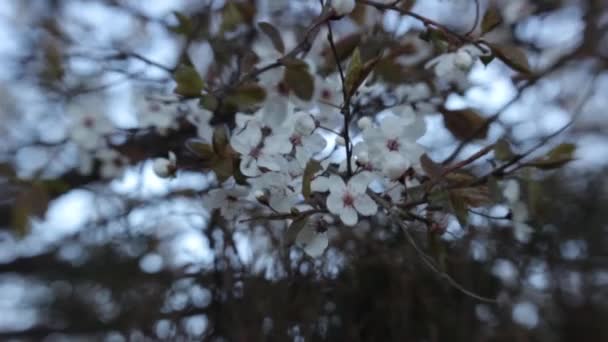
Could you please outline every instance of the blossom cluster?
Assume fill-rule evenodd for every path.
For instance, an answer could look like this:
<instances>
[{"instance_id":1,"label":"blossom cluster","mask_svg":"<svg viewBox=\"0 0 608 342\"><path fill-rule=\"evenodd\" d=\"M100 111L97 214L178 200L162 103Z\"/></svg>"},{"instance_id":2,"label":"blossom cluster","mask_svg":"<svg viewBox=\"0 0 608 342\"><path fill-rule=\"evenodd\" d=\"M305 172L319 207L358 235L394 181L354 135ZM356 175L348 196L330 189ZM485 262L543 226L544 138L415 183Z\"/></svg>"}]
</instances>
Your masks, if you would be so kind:
<instances>
[{"instance_id":1,"label":"blossom cluster","mask_svg":"<svg viewBox=\"0 0 608 342\"><path fill-rule=\"evenodd\" d=\"M425 116L438 110L444 99L433 94L444 83L466 86L467 75L475 62L486 54L478 46L465 44L433 58L425 47L416 48L419 54L395 59L395 63L421 63L433 81L404 82L388 87L377 79L373 69L366 73L359 55L344 62L344 68L322 69L328 60L327 31L322 27L302 58L286 58L286 52L299 46L291 32L276 32L275 36L263 37L253 44L252 49L257 58L256 69L264 71L255 75L255 86L263 89L263 101L239 109L229 127L218 127L225 132L224 138L212 124L215 113L202 105L171 100L145 100L139 103L138 127L165 136L185 122L196 128L196 138L207 146L208 169L215 171L219 186L205 194L204 202L207 209L219 211L228 224L237 225L262 212L267 218L278 217L292 226L301 219L306 223L298 228L296 242L311 256L321 256L328 244L327 227L331 225L356 226L360 221L370 219L382 210L380 201L399 208L406 202L409 188L419 186L425 170L420 163L426 149L418 142L427 130ZM81 173L90 173L94 161L101 162L102 175L109 178L120 174L129 161L108 144L108 138L115 130L105 116L81 111L74 115L70 135L82 154ZM151 167L158 177L175 178L179 169L178 157L172 150L167 156L154 159ZM355 0L331 0L330 5L335 16L346 16L355 9ZM355 111L355 106L367 106L375 99L384 99L389 91L392 97L370 112ZM204 88L200 95L215 95ZM391 1L377 1L387 5Z\"/></svg>"}]
</instances>

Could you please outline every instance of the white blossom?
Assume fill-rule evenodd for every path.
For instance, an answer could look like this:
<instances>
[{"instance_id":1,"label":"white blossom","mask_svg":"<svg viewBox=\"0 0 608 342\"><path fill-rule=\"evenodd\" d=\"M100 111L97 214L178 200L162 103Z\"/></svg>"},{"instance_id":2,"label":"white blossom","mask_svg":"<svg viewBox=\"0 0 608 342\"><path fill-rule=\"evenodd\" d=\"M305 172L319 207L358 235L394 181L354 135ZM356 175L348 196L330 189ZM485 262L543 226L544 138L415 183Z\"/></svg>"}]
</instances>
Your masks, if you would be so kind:
<instances>
[{"instance_id":1,"label":"white blossom","mask_svg":"<svg viewBox=\"0 0 608 342\"><path fill-rule=\"evenodd\" d=\"M258 176L261 172L259 168L262 167L273 171L277 171L281 169L282 159L278 154L285 151L285 144L280 144L264 143L262 139L263 138L262 127L254 121L250 121L244 130L232 137L231 142L232 149L241 154L240 170L243 174L250 177Z\"/></svg>"},{"instance_id":2,"label":"white blossom","mask_svg":"<svg viewBox=\"0 0 608 342\"><path fill-rule=\"evenodd\" d=\"M94 150L106 146L106 135L113 131L113 127L110 122L104 114L100 112L94 107L85 109L84 105L74 104L68 110L70 116L71 126L69 132L69 138L84 150Z\"/></svg>"},{"instance_id":3,"label":"white blossom","mask_svg":"<svg viewBox=\"0 0 608 342\"><path fill-rule=\"evenodd\" d=\"M365 173L360 173L352 177L346 185L340 176L333 175L329 177L329 189L330 193L326 201L327 208L332 213L339 216L342 222L348 226L354 226L358 221L358 213L365 216L374 215L377 211L377 205L366 192L370 179L369 174Z\"/></svg>"},{"instance_id":4,"label":"white blossom","mask_svg":"<svg viewBox=\"0 0 608 342\"><path fill-rule=\"evenodd\" d=\"M164 103L158 100L150 100L142 99L143 107L139 113L138 119L140 127L153 127L162 135L166 135L170 129L175 129L178 127L177 118L179 114L178 103Z\"/></svg>"},{"instance_id":5,"label":"white blossom","mask_svg":"<svg viewBox=\"0 0 608 342\"><path fill-rule=\"evenodd\" d=\"M234 220L237 216L243 212L243 208L245 204L249 192L247 188L242 186L229 184L225 187L211 190L203 200L205 207L209 209L220 209L221 216L229 221Z\"/></svg>"},{"instance_id":6,"label":"white blossom","mask_svg":"<svg viewBox=\"0 0 608 342\"><path fill-rule=\"evenodd\" d=\"M319 232L314 224L307 224L299 232L296 237L296 244L303 249L306 254L313 258L321 257L328 246L329 240L326 232Z\"/></svg>"},{"instance_id":7,"label":"white blossom","mask_svg":"<svg viewBox=\"0 0 608 342\"><path fill-rule=\"evenodd\" d=\"M101 177L106 179L113 178L120 176L128 165L128 158L117 151L113 149L108 148L104 148L96 152L96 158L101 162L100 173Z\"/></svg>"}]
</instances>

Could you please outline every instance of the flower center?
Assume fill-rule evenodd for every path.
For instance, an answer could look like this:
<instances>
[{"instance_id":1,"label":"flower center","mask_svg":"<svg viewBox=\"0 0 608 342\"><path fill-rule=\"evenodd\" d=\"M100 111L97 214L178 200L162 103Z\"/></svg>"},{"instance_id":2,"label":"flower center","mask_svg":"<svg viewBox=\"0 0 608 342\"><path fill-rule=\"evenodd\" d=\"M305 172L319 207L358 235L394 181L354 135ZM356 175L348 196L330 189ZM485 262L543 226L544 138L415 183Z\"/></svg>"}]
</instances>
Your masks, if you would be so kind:
<instances>
[{"instance_id":1,"label":"flower center","mask_svg":"<svg viewBox=\"0 0 608 342\"><path fill-rule=\"evenodd\" d=\"M270 126L265 126L261 128L262 135L265 137L269 136L271 135L273 130L272 129Z\"/></svg>"},{"instance_id":2,"label":"flower center","mask_svg":"<svg viewBox=\"0 0 608 342\"><path fill-rule=\"evenodd\" d=\"M342 199L344 207L352 207L354 204L354 198L351 193L346 192L343 196Z\"/></svg>"},{"instance_id":3,"label":"flower center","mask_svg":"<svg viewBox=\"0 0 608 342\"><path fill-rule=\"evenodd\" d=\"M290 142L295 146L301 146L302 144L302 137L300 135L296 134L295 134L290 137Z\"/></svg>"},{"instance_id":4,"label":"flower center","mask_svg":"<svg viewBox=\"0 0 608 342\"><path fill-rule=\"evenodd\" d=\"M90 116L88 116L83 119L83 126L89 128L93 128L95 125L95 118Z\"/></svg>"},{"instance_id":5,"label":"flower center","mask_svg":"<svg viewBox=\"0 0 608 342\"><path fill-rule=\"evenodd\" d=\"M387 147L389 151L398 151L400 146L400 144L398 140L396 139L388 139L386 143L386 147Z\"/></svg>"},{"instance_id":6,"label":"flower center","mask_svg":"<svg viewBox=\"0 0 608 342\"><path fill-rule=\"evenodd\" d=\"M278 93L282 95L287 96L289 93L289 88L285 82L282 81L278 83L276 87Z\"/></svg>"},{"instance_id":7,"label":"flower center","mask_svg":"<svg viewBox=\"0 0 608 342\"><path fill-rule=\"evenodd\" d=\"M253 148L252 148L249 154L251 157L256 159L260 157L261 153L261 148L259 147L255 147Z\"/></svg>"},{"instance_id":8,"label":"flower center","mask_svg":"<svg viewBox=\"0 0 608 342\"><path fill-rule=\"evenodd\" d=\"M320 94L322 99L326 101L330 100L331 96L331 91L330 91L327 89L323 89Z\"/></svg>"}]
</instances>

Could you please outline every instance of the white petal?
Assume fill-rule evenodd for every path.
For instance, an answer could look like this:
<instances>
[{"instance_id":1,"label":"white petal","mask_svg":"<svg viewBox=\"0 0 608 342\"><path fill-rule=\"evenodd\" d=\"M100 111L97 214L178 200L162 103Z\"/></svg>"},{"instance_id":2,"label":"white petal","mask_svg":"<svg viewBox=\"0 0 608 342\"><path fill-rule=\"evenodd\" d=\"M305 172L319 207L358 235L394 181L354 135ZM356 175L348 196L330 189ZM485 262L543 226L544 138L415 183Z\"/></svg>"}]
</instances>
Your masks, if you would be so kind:
<instances>
[{"instance_id":1,"label":"white petal","mask_svg":"<svg viewBox=\"0 0 608 342\"><path fill-rule=\"evenodd\" d=\"M308 136L303 138L303 146L312 153L316 153L324 149L327 143L326 139L325 139L321 136L317 134L312 134Z\"/></svg>"},{"instance_id":2,"label":"white petal","mask_svg":"<svg viewBox=\"0 0 608 342\"><path fill-rule=\"evenodd\" d=\"M329 191L329 187L330 181L328 177L317 177L311 181L311 190L315 192L325 192Z\"/></svg>"},{"instance_id":3,"label":"white petal","mask_svg":"<svg viewBox=\"0 0 608 342\"><path fill-rule=\"evenodd\" d=\"M357 174L350 179L348 184L348 188L352 193L356 194L360 194L365 193L368 186L371 181L371 174L368 172L362 172Z\"/></svg>"},{"instance_id":4,"label":"white petal","mask_svg":"<svg viewBox=\"0 0 608 342\"><path fill-rule=\"evenodd\" d=\"M313 226L307 225L297 234L296 239L296 244L304 249L305 253L311 257L316 258L322 255L328 245L328 238L326 233L317 233Z\"/></svg>"},{"instance_id":5,"label":"white petal","mask_svg":"<svg viewBox=\"0 0 608 342\"><path fill-rule=\"evenodd\" d=\"M281 164L281 158L278 156L264 154L258 158L257 163L259 167L263 167L269 169L273 171L279 171L282 169Z\"/></svg>"},{"instance_id":6,"label":"white petal","mask_svg":"<svg viewBox=\"0 0 608 342\"><path fill-rule=\"evenodd\" d=\"M426 122L423 116L417 114L415 121L411 124L404 127L401 136L402 136L410 140L414 141L418 139L423 136L426 132Z\"/></svg>"},{"instance_id":7,"label":"white petal","mask_svg":"<svg viewBox=\"0 0 608 342\"><path fill-rule=\"evenodd\" d=\"M357 211L361 214L365 216L369 216L374 215L377 213L377 204L367 195L360 195L355 198L354 202L354 206Z\"/></svg>"},{"instance_id":8,"label":"white petal","mask_svg":"<svg viewBox=\"0 0 608 342\"><path fill-rule=\"evenodd\" d=\"M402 136L402 130L405 125L401 118L394 116L388 116L382 120L381 124L381 129L385 138L393 139Z\"/></svg>"},{"instance_id":9,"label":"white petal","mask_svg":"<svg viewBox=\"0 0 608 342\"><path fill-rule=\"evenodd\" d=\"M329 190L331 193L335 193L340 195L341 196L344 192L346 188L346 186L343 179L340 177L336 175L331 175L329 178Z\"/></svg>"},{"instance_id":10,"label":"white petal","mask_svg":"<svg viewBox=\"0 0 608 342\"><path fill-rule=\"evenodd\" d=\"M342 194L340 194L330 193L326 200L326 205L328 209L331 213L339 215L342 212L344 208L342 196Z\"/></svg>"},{"instance_id":11,"label":"white petal","mask_svg":"<svg viewBox=\"0 0 608 342\"><path fill-rule=\"evenodd\" d=\"M355 226L358 221L358 217L357 212L355 208L348 206L350 207L344 207L340 214L340 218L343 223L348 226Z\"/></svg>"},{"instance_id":12,"label":"white petal","mask_svg":"<svg viewBox=\"0 0 608 342\"><path fill-rule=\"evenodd\" d=\"M259 175L261 173L258 168L258 164L256 160L255 159L250 157L251 156L244 155L241 160L240 167L241 172L246 176L250 177L254 177Z\"/></svg>"}]
</instances>

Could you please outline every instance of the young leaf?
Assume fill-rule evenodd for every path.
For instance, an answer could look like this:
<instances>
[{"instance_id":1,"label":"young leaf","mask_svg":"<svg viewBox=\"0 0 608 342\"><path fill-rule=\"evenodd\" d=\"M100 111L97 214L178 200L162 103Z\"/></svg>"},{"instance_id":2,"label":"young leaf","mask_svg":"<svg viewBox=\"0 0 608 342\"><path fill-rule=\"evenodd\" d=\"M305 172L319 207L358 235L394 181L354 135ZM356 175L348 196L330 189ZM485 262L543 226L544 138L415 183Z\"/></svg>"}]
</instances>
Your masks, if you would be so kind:
<instances>
[{"instance_id":1,"label":"young leaf","mask_svg":"<svg viewBox=\"0 0 608 342\"><path fill-rule=\"evenodd\" d=\"M261 30L266 34L271 41L275 49L283 54L285 51L285 46L282 38L280 33L276 27L271 24L267 22L261 22L257 24Z\"/></svg>"},{"instance_id":2,"label":"young leaf","mask_svg":"<svg viewBox=\"0 0 608 342\"><path fill-rule=\"evenodd\" d=\"M285 72L284 79L289 88L294 92L296 96L303 100L307 101L311 99L314 93L314 78L309 72L307 67L296 65L287 65Z\"/></svg>"},{"instance_id":3,"label":"young leaf","mask_svg":"<svg viewBox=\"0 0 608 342\"><path fill-rule=\"evenodd\" d=\"M472 109L454 110L448 110L444 108L441 110L446 128L458 139L465 140L472 138L477 139L485 139L488 132L488 128L486 125L486 119L473 110Z\"/></svg>"},{"instance_id":4,"label":"young leaf","mask_svg":"<svg viewBox=\"0 0 608 342\"><path fill-rule=\"evenodd\" d=\"M227 96L225 100L226 102L235 106L240 109L245 109L257 104L265 100L266 96L266 92L264 88L259 85L255 83L245 83L237 88Z\"/></svg>"},{"instance_id":5,"label":"young leaf","mask_svg":"<svg viewBox=\"0 0 608 342\"><path fill-rule=\"evenodd\" d=\"M308 223L309 215L303 215L293 220L289 226L285 235L285 245L290 246L294 244L296 240L298 234L306 225Z\"/></svg>"},{"instance_id":6,"label":"young leaf","mask_svg":"<svg viewBox=\"0 0 608 342\"><path fill-rule=\"evenodd\" d=\"M531 74L532 72L530 68L528 60L526 55L523 50L516 46L507 44L489 44L494 54L498 58L513 69L519 72L527 74Z\"/></svg>"},{"instance_id":7,"label":"young leaf","mask_svg":"<svg viewBox=\"0 0 608 342\"><path fill-rule=\"evenodd\" d=\"M564 143L559 145L554 148L544 157L538 158L534 160L527 164L527 165L546 170L558 168L566 164L574 159L573 155L577 147L573 144L568 143Z\"/></svg>"},{"instance_id":8,"label":"young leaf","mask_svg":"<svg viewBox=\"0 0 608 342\"><path fill-rule=\"evenodd\" d=\"M311 182L315 174L322 169L320 162L313 159L311 159L307 164L304 171L303 175L302 186L302 193L305 199L309 199L311 195Z\"/></svg>"},{"instance_id":9,"label":"young leaf","mask_svg":"<svg viewBox=\"0 0 608 342\"><path fill-rule=\"evenodd\" d=\"M189 17L177 11L174 11L173 13L178 21L177 25L170 26L169 29L174 32L178 34L182 34L186 36L188 36L192 33L193 29L193 26L191 22Z\"/></svg>"},{"instance_id":10,"label":"young leaf","mask_svg":"<svg viewBox=\"0 0 608 342\"><path fill-rule=\"evenodd\" d=\"M482 35L487 33L491 31L499 25L501 24L502 20L501 14L499 9L494 6L490 6L486 12L482 20L481 29Z\"/></svg>"},{"instance_id":11,"label":"young leaf","mask_svg":"<svg viewBox=\"0 0 608 342\"><path fill-rule=\"evenodd\" d=\"M442 177L443 171L441 165L435 162L425 153L420 158L420 160L421 166L425 173L433 180L438 180Z\"/></svg>"},{"instance_id":12,"label":"young leaf","mask_svg":"<svg viewBox=\"0 0 608 342\"><path fill-rule=\"evenodd\" d=\"M356 90L355 85L360 77L362 70L362 64L360 52L359 48L356 48L353 52L345 77L345 87L348 95L352 95Z\"/></svg>"},{"instance_id":13,"label":"young leaf","mask_svg":"<svg viewBox=\"0 0 608 342\"><path fill-rule=\"evenodd\" d=\"M187 97L195 97L200 96L202 91L204 87L204 83L200 76L194 67L184 64L183 64L178 67L174 73L174 79L177 85L174 91L176 94L181 95Z\"/></svg>"},{"instance_id":14,"label":"young leaf","mask_svg":"<svg viewBox=\"0 0 608 342\"><path fill-rule=\"evenodd\" d=\"M494 155L497 160L502 161L506 161L512 159L515 155L515 154L511 149L511 147L508 141L504 139L500 139L495 143L494 148Z\"/></svg>"}]
</instances>

